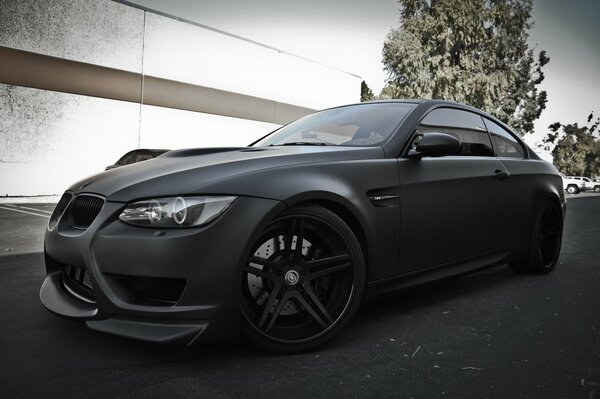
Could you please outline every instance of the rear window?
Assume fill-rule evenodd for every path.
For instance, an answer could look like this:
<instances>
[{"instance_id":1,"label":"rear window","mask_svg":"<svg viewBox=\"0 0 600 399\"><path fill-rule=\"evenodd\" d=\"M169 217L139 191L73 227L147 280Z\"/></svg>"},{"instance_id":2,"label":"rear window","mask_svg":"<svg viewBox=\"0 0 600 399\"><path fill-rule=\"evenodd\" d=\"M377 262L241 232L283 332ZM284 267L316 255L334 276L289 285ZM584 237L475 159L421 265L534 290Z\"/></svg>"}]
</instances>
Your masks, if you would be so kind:
<instances>
[{"instance_id":1,"label":"rear window","mask_svg":"<svg viewBox=\"0 0 600 399\"><path fill-rule=\"evenodd\" d=\"M525 152L522 146L514 136L509 132L496 123L484 117L484 121L491 136L492 142L497 156L502 157L525 158Z\"/></svg>"}]
</instances>

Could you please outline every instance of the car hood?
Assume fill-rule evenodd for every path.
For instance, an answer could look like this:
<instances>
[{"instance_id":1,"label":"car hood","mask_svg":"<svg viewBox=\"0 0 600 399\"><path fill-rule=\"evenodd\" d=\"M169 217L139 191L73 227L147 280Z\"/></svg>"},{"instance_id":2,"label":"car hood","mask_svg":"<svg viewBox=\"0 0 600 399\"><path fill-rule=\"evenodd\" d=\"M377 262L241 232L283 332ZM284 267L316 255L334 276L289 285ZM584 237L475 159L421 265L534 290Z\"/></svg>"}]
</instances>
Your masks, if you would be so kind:
<instances>
[{"instance_id":1,"label":"car hood","mask_svg":"<svg viewBox=\"0 0 600 399\"><path fill-rule=\"evenodd\" d=\"M152 197L173 196L184 194L231 194L244 195L242 187L232 187L225 192L214 193L201 191L203 187L216 181L223 181L245 174L276 168L313 163L376 158L383 158L383 149L379 147L292 146L279 146L273 147L208 148L171 151L157 158L103 172L86 178L72 185L69 190L75 193L90 193L105 196L109 201L124 202Z\"/></svg>"}]
</instances>

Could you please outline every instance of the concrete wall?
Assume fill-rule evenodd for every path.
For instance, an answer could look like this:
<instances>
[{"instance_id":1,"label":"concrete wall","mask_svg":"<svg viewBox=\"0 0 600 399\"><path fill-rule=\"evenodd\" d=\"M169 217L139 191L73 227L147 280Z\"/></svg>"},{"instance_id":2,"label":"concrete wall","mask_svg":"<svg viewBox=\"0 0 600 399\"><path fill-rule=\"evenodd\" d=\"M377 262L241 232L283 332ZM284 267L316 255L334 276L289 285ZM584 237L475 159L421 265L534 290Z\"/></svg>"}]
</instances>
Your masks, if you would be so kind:
<instances>
[{"instance_id":1,"label":"concrete wall","mask_svg":"<svg viewBox=\"0 0 600 399\"><path fill-rule=\"evenodd\" d=\"M245 145L280 125L312 110L359 101L361 80L355 76L225 34L111 1L57 0L0 0L0 195L33 195L61 193L73 181L102 170L133 148L173 148Z\"/></svg>"}]
</instances>

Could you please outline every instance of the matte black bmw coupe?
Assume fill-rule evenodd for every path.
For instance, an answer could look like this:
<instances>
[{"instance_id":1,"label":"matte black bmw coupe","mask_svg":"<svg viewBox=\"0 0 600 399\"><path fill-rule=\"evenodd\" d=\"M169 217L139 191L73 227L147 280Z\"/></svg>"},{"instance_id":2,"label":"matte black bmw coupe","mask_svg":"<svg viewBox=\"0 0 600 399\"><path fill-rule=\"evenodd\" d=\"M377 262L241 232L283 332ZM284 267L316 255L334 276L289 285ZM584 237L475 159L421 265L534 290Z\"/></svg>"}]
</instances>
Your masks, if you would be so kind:
<instances>
[{"instance_id":1,"label":"matte black bmw coupe","mask_svg":"<svg viewBox=\"0 0 600 399\"><path fill-rule=\"evenodd\" d=\"M522 272L547 273L555 267L559 255L566 204L559 173L524 144L506 125L479 110L451 102L426 100L373 102L333 108L300 119L243 148L208 148L171 151L155 159L105 172L76 183L65 192L50 219L45 238L46 278L40 290L41 301L52 313L84 321L92 329L154 342L211 342L242 337L260 348L281 352L307 351L330 340L350 321L366 294L379 293L505 263Z\"/></svg>"}]
</instances>

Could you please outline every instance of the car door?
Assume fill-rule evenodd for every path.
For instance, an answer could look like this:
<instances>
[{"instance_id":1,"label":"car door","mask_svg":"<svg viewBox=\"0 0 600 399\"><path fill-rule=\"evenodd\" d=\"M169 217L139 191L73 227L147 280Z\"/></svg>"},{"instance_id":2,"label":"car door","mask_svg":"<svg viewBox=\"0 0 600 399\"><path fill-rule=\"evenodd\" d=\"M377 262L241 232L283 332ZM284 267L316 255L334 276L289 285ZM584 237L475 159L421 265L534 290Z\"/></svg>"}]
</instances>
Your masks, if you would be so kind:
<instances>
[{"instance_id":1,"label":"car door","mask_svg":"<svg viewBox=\"0 0 600 399\"><path fill-rule=\"evenodd\" d=\"M425 116L415 130L413 137L434 132L445 133L455 136L462 144L457 154L443 157L424 157L420 159L412 159L402 156L398 159L401 213L400 220L400 273L450 264L454 262L491 254L500 248L500 235L496 227L500 220L496 209L502 206L502 183L508 174L506 167L495 157L489 134L481 117L476 113L454 108L436 108Z\"/></svg>"},{"instance_id":2,"label":"car door","mask_svg":"<svg viewBox=\"0 0 600 399\"><path fill-rule=\"evenodd\" d=\"M491 137L493 146L498 160L500 160L510 173L510 178L503 181L502 206L495 209L499 220L497 230L504 247L510 249L520 248L529 239L530 227L532 220L532 209L537 209L539 198L539 193L545 191L547 186L554 184L555 176L545 173L545 166L543 161L536 162L527 158L527 151L524 144L511 132L489 118L483 117L484 121Z\"/></svg>"}]
</instances>

